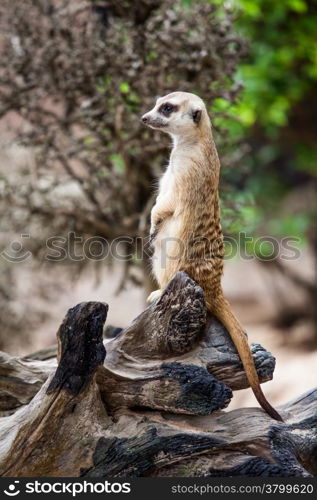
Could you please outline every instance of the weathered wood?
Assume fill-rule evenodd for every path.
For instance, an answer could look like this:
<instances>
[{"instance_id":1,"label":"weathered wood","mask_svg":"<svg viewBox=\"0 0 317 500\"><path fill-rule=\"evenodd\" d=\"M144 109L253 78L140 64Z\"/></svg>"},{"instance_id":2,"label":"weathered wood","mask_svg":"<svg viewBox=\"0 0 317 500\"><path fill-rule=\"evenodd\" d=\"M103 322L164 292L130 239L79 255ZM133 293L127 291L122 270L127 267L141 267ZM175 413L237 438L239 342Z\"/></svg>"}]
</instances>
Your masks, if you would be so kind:
<instances>
[{"instance_id":1,"label":"weathered wood","mask_svg":"<svg viewBox=\"0 0 317 500\"><path fill-rule=\"evenodd\" d=\"M101 425L107 426L111 422L104 411L95 379L96 371L104 361L105 351L102 341L102 330L107 312L107 305L92 302L81 304L70 310L58 332L58 339L61 345L61 356L56 372L50 376L28 406L24 406L13 415L0 419L0 474L6 476L59 476L80 475L80 468L91 464L91 454L96 444L96 439L93 430Z\"/></svg>"},{"instance_id":2,"label":"weathered wood","mask_svg":"<svg viewBox=\"0 0 317 500\"><path fill-rule=\"evenodd\" d=\"M103 344L102 337L103 326L107 317L108 305L101 303L90 302L80 304L69 310L67 315L64 320L57 333L58 347L58 353L57 358L59 363L53 379L51 381L47 390L48 394L59 389L65 389L72 394L77 395L89 381L97 366L102 365L104 361L106 352Z\"/></svg>"},{"instance_id":3,"label":"weathered wood","mask_svg":"<svg viewBox=\"0 0 317 500\"><path fill-rule=\"evenodd\" d=\"M199 417L140 412L121 415L111 433L111 438L101 438L96 447L93 457L94 464L92 468L82 471L82 475L90 477L123 476L192 476L223 477L227 476L308 477L317 473L316 439L317 419L317 388L282 406L283 414L291 424L277 423L260 410L253 408L240 409L227 413L223 412L207 417ZM118 428L121 434L115 438Z\"/></svg>"},{"instance_id":4,"label":"weathered wood","mask_svg":"<svg viewBox=\"0 0 317 500\"><path fill-rule=\"evenodd\" d=\"M188 414L207 414L227 406L232 395L231 389L240 389L248 386L244 371L238 355L227 331L215 318L208 316L202 289L184 272L178 272L169 284L158 301L147 308L133 321L131 325L106 344L105 375L100 381L101 391L109 409L115 411L120 408L127 407L132 408L141 406L149 408ZM255 362L261 381L271 380L276 360L259 345L253 345L252 350Z\"/></svg>"},{"instance_id":5,"label":"weathered wood","mask_svg":"<svg viewBox=\"0 0 317 500\"><path fill-rule=\"evenodd\" d=\"M190 414L209 414L216 410L226 407L232 395L231 390L246 388L248 384L238 355L226 329L214 318L207 315L202 289L184 273L179 272L168 286L160 299L146 309L125 330L114 329L117 336L105 341L107 352L104 372L100 372L98 377L101 393L109 411L115 411L121 408L145 407L156 410L162 410ZM257 369L262 382L272 378L275 362L273 356L257 344L253 344L252 349ZM45 351L22 360L23 366L28 367L31 375L35 363L34 357L46 358L50 355ZM34 384L30 378L30 387L20 404L24 404L31 399L39 388L39 384ZM43 362L43 381L55 364L51 359ZM3 410L13 411L13 405L8 405L10 390L7 386L7 394L2 404ZM19 374L16 370L15 380L19 382ZM74 324L73 328L77 331L80 325ZM36 362L36 369L38 372L40 362ZM23 385L27 383L22 372ZM15 384L11 390L14 396ZM14 402L17 409L18 402Z\"/></svg>"},{"instance_id":6,"label":"weathered wood","mask_svg":"<svg viewBox=\"0 0 317 500\"><path fill-rule=\"evenodd\" d=\"M23 357L22 359L26 361L35 360L45 361L54 358L56 358L57 354L57 344L53 344L55 345L52 345L47 348L42 349Z\"/></svg>"},{"instance_id":7,"label":"weathered wood","mask_svg":"<svg viewBox=\"0 0 317 500\"><path fill-rule=\"evenodd\" d=\"M208 414L220 408L224 408L229 402L232 394L230 388L213 377L200 363L179 361L180 356L194 348L198 343L206 323L206 309L202 289L184 273L179 273L168 286L158 302L150 306L134 320L130 326L106 344L107 350L104 373L100 372L98 380L103 398L109 410L113 412L119 409L141 407L191 414Z\"/></svg>"},{"instance_id":8,"label":"weathered wood","mask_svg":"<svg viewBox=\"0 0 317 500\"><path fill-rule=\"evenodd\" d=\"M0 352L0 417L12 413L21 406L27 404L39 390L49 375L56 367L56 360L52 359L44 363L40 361L28 361Z\"/></svg>"},{"instance_id":9,"label":"weathered wood","mask_svg":"<svg viewBox=\"0 0 317 500\"><path fill-rule=\"evenodd\" d=\"M292 476L305 477L317 472L316 442L317 418L317 389L309 392L280 408L287 424L275 422L260 409L248 408L227 412L217 412L209 416L195 416L156 412L144 409L111 411L111 417L100 396L101 380L105 381L109 375L109 368L102 366L105 353L102 341L102 329L108 307L99 303L85 303L70 310L58 333L60 348L60 360L55 373L51 375L30 403L16 411L13 415L0 419L0 474L4 476L82 476L86 477L177 476L216 476L237 475L266 476ZM195 386L189 385L192 391L191 396L195 398Z\"/></svg>"}]
</instances>

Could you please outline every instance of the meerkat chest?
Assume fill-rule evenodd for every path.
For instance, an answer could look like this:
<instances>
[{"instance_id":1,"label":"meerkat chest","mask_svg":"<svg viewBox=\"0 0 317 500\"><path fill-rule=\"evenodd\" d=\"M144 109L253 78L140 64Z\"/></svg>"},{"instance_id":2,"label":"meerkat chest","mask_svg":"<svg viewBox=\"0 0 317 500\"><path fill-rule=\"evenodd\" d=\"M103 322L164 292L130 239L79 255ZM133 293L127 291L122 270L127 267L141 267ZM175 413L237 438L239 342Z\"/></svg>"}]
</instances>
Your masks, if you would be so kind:
<instances>
[{"instance_id":1,"label":"meerkat chest","mask_svg":"<svg viewBox=\"0 0 317 500\"><path fill-rule=\"evenodd\" d=\"M169 165L165 172L162 176L159 182L159 185L158 198L167 195L168 193L172 193L175 189L176 185L175 180L175 174L172 169L170 165Z\"/></svg>"},{"instance_id":2,"label":"meerkat chest","mask_svg":"<svg viewBox=\"0 0 317 500\"><path fill-rule=\"evenodd\" d=\"M191 163L187 161L186 157L180 154L176 154L172 152L169 164L165 172L161 178L159 184L159 196L163 196L167 193L172 193L176 196L181 187L183 183L183 178L185 177Z\"/></svg>"}]
</instances>

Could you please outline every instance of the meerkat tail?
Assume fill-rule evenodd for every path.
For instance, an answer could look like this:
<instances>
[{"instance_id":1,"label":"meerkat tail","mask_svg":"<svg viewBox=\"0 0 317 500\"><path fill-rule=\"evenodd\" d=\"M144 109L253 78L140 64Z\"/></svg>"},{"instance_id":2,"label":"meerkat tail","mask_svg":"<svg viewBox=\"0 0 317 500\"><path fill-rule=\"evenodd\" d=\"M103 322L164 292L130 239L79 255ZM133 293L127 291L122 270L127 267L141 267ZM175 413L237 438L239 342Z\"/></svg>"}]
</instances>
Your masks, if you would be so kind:
<instances>
[{"instance_id":1,"label":"meerkat tail","mask_svg":"<svg viewBox=\"0 0 317 500\"><path fill-rule=\"evenodd\" d=\"M270 405L262 391L252 355L246 336L240 324L234 314L228 301L224 298L214 301L207 301L208 307L215 316L221 321L228 331L237 350L243 366L249 383L257 400L263 409L274 419L283 422L282 418L276 410Z\"/></svg>"}]
</instances>

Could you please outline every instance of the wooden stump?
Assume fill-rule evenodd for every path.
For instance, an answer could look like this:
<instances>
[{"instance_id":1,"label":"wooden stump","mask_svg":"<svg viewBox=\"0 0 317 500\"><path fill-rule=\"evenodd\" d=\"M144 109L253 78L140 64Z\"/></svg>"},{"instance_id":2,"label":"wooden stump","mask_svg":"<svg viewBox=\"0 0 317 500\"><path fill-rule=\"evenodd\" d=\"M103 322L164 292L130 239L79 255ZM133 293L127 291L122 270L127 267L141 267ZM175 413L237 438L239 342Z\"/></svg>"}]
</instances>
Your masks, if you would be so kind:
<instances>
[{"instance_id":1,"label":"wooden stump","mask_svg":"<svg viewBox=\"0 0 317 500\"><path fill-rule=\"evenodd\" d=\"M130 326L109 341L103 341L102 334L108 306L94 302L82 303L70 310L58 331L58 360L43 353L25 359L14 358L4 354L0 360L0 407L4 416L0 419L0 474L6 476L87 476L91 477L122 476L224 476L228 475L305 476L316 473L317 389L279 408L287 424L274 421L259 408L248 408L227 412L221 411L230 401L232 390L246 387L247 383L239 358L226 330L215 318L207 316L202 290L184 273L178 273L168 286L160 299L137 317ZM263 382L272 378L275 362L273 356L256 343L252 350L260 378Z\"/></svg>"}]
</instances>

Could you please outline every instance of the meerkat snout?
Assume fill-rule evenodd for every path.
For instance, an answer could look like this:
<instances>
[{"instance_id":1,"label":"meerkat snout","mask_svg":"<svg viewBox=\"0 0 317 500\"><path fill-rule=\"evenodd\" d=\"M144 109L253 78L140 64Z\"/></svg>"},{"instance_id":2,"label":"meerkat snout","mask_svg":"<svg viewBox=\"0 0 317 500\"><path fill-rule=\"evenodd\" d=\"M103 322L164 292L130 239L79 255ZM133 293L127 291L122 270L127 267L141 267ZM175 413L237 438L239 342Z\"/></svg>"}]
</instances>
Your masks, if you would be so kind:
<instances>
[{"instance_id":1,"label":"meerkat snout","mask_svg":"<svg viewBox=\"0 0 317 500\"><path fill-rule=\"evenodd\" d=\"M145 114L141 117L141 121L146 125L154 129L160 129L167 126L167 122L163 120L161 116L159 116L155 111L155 107L153 110Z\"/></svg>"}]
</instances>

